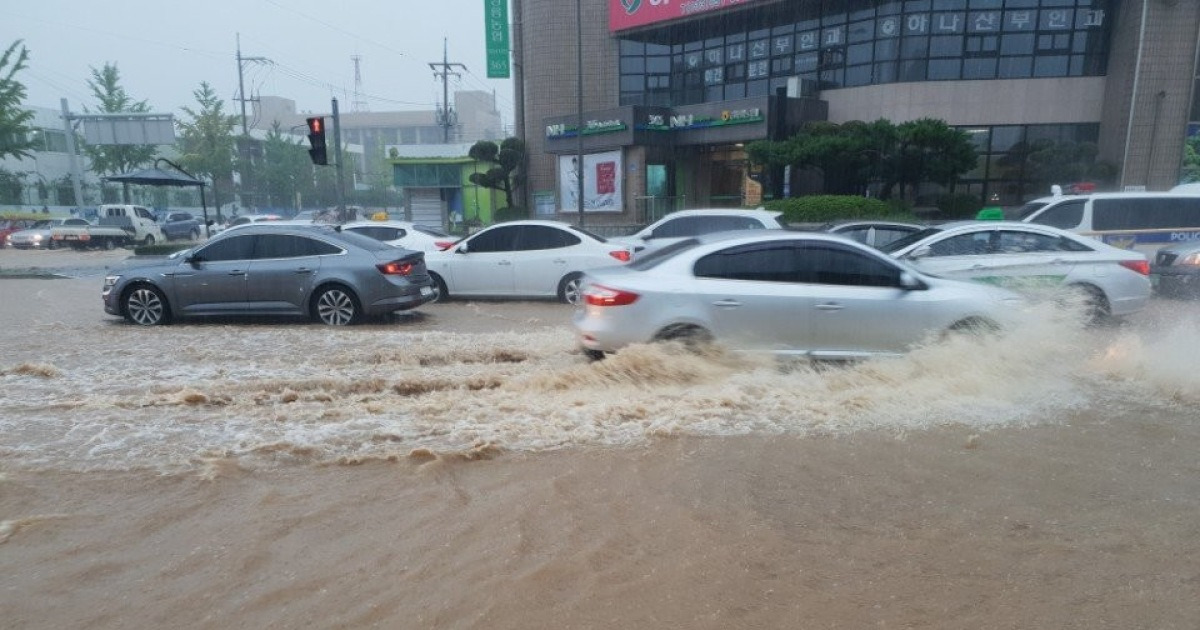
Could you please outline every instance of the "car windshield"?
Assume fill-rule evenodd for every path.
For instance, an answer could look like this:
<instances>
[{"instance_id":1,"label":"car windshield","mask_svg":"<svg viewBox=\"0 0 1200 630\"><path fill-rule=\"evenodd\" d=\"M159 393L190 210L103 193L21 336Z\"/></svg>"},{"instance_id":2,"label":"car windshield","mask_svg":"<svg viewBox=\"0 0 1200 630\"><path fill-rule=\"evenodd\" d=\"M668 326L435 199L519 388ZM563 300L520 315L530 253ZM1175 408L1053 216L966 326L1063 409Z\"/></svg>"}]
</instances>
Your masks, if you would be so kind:
<instances>
[{"instance_id":1,"label":"car windshield","mask_svg":"<svg viewBox=\"0 0 1200 630\"><path fill-rule=\"evenodd\" d=\"M932 227L911 233L901 238L886 244L879 247L879 250L889 254L899 251L909 246L930 236L942 232L942 228Z\"/></svg>"},{"instance_id":2,"label":"car windshield","mask_svg":"<svg viewBox=\"0 0 1200 630\"><path fill-rule=\"evenodd\" d=\"M1036 212L1049 204L1049 202L1041 201L1031 201L1022 206L1018 213L1018 219L1023 220L1027 218Z\"/></svg>"},{"instance_id":3,"label":"car windshield","mask_svg":"<svg viewBox=\"0 0 1200 630\"><path fill-rule=\"evenodd\" d=\"M694 238L689 238L652 251L644 255L636 257L626 267L641 271L650 269L660 264L664 261L699 244L699 240Z\"/></svg>"},{"instance_id":4,"label":"car windshield","mask_svg":"<svg viewBox=\"0 0 1200 630\"><path fill-rule=\"evenodd\" d=\"M37 222L29 229L45 229L53 227L54 221L52 220L42 220Z\"/></svg>"}]
</instances>

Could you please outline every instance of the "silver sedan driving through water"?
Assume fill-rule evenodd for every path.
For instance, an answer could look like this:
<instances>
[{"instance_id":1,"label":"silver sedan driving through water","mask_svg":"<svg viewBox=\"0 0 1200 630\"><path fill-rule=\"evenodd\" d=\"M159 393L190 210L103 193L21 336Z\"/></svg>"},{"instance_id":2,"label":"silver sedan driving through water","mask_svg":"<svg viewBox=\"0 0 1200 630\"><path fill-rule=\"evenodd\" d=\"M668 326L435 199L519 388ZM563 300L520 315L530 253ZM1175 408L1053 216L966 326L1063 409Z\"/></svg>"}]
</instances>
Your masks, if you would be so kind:
<instances>
[{"instance_id":1,"label":"silver sedan driving through water","mask_svg":"<svg viewBox=\"0 0 1200 630\"><path fill-rule=\"evenodd\" d=\"M1016 294L1000 288L926 275L871 248L838 235L776 231L757 231L698 237L675 243L624 266L593 271L585 277L582 305L574 319L578 342L592 359L632 344L662 340L717 340L735 347L817 358L844 359L902 352L933 334L961 329L996 328L1008 324L1025 301Z\"/></svg>"}]
</instances>

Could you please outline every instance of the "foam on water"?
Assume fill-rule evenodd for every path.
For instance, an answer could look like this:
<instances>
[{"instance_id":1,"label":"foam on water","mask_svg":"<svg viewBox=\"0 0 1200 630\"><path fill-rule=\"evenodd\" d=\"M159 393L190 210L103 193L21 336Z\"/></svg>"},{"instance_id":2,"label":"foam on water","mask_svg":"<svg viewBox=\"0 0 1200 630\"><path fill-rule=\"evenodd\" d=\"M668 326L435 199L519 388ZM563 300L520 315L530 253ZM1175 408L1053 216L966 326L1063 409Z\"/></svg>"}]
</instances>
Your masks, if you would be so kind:
<instances>
[{"instance_id":1,"label":"foam on water","mask_svg":"<svg viewBox=\"0 0 1200 630\"><path fill-rule=\"evenodd\" d=\"M905 356L844 365L786 363L718 348L699 355L672 344L633 346L599 363L589 363L575 350L569 329L540 328L524 333L457 334L368 328L341 330L306 327L178 327L150 330L121 326L104 331L110 352L97 355L63 351L34 364L0 365L0 457L27 468L201 470L280 463L354 463L375 459L461 457L476 459L504 451L532 451L589 445L626 446L668 436L839 433L878 428L901 434L954 423L976 430L1062 418L1065 410L1103 407L1114 401L1144 405L1190 405L1200 400L1200 372L1191 368L1200 339L1196 326L1182 322L1150 328L1084 328L1068 314L1045 307L1007 334L981 337L957 336L926 345Z\"/></svg>"}]
</instances>

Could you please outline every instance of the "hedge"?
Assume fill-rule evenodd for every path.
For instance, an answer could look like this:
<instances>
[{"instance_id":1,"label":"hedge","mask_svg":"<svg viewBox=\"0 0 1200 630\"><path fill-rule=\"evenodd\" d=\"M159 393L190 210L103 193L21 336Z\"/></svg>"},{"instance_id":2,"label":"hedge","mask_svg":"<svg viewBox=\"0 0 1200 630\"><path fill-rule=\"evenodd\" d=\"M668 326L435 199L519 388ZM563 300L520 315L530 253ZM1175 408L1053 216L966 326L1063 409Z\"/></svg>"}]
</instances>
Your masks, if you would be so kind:
<instances>
[{"instance_id":1,"label":"hedge","mask_svg":"<svg viewBox=\"0 0 1200 630\"><path fill-rule=\"evenodd\" d=\"M816 195L767 201L764 205L767 210L783 212L783 221L789 223L824 223L843 220L874 219L885 219L901 221L917 221L912 213L902 204L885 202L878 199L859 196Z\"/></svg>"}]
</instances>

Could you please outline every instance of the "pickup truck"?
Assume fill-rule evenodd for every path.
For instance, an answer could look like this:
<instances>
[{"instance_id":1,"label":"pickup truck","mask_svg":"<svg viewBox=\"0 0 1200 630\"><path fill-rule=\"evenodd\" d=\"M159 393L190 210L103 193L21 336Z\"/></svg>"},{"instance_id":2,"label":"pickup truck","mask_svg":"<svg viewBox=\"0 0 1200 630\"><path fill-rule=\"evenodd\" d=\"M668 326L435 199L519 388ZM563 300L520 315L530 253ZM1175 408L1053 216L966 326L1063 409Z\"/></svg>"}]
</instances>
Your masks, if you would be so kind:
<instances>
[{"instance_id":1,"label":"pickup truck","mask_svg":"<svg viewBox=\"0 0 1200 630\"><path fill-rule=\"evenodd\" d=\"M179 211L159 212L159 225L167 240L185 239L197 242L203 232L203 225L201 221L188 212Z\"/></svg>"},{"instance_id":2,"label":"pickup truck","mask_svg":"<svg viewBox=\"0 0 1200 630\"><path fill-rule=\"evenodd\" d=\"M80 249L91 247L100 247L106 249L137 244L149 244L166 241L165 236L149 209L142 206L118 204L100 205L97 211L98 219L96 224L87 226L64 226L56 227L51 230L51 239L62 245Z\"/></svg>"}]
</instances>

